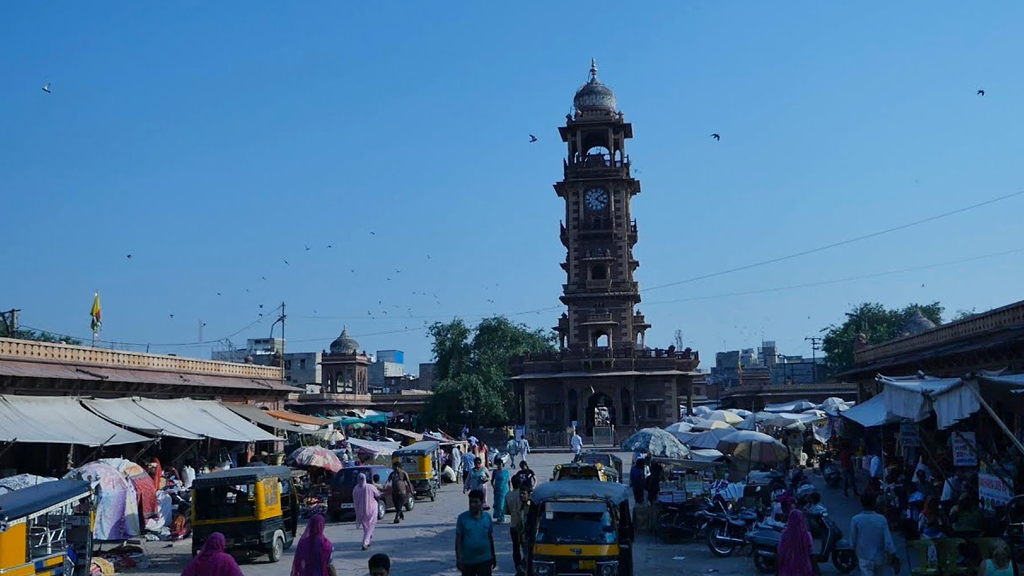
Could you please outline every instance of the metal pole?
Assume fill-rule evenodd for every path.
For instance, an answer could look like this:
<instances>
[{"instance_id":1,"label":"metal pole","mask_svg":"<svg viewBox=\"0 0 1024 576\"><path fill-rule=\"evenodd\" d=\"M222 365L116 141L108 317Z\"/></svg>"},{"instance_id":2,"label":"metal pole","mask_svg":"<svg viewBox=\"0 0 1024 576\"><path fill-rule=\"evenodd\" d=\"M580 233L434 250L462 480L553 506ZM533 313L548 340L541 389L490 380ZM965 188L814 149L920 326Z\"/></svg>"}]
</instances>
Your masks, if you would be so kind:
<instances>
[{"instance_id":1,"label":"metal pole","mask_svg":"<svg viewBox=\"0 0 1024 576\"><path fill-rule=\"evenodd\" d=\"M976 387L964 382L963 385L968 387L976 397L980 404L989 414L996 423L1001 429L1010 439L1018 450L1024 455L1024 446L1008 428L991 407L984 399Z\"/></svg>"}]
</instances>

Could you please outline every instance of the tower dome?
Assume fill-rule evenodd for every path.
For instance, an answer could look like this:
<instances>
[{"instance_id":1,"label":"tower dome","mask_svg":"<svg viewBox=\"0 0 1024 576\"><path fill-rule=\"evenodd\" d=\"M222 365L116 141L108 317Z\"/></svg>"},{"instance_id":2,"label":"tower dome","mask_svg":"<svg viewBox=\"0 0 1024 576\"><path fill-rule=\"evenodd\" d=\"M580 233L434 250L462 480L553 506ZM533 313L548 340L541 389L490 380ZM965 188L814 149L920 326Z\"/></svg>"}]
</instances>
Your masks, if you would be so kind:
<instances>
[{"instance_id":1,"label":"tower dome","mask_svg":"<svg viewBox=\"0 0 1024 576\"><path fill-rule=\"evenodd\" d=\"M913 336L935 328L936 326L933 322L924 316L920 310L915 310L914 314L903 327L902 332L903 336Z\"/></svg>"},{"instance_id":2,"label":"tower dome","mask_svg":"<svg viewBox=\"0 0 1024 576\"><path fill-rule=\"evenodd\" d=\"M343 330L339 336L331 343L330 348L331 354L356 354L359 348L359 344L354 338L350 337L347 331L347 327L343 327Z\"/></svg>"},{"instance_id":3,"label":"tower dome","mask_svg":"<svg viewBox=\"0 0 1024 576\"><path fill-rule=\"evenodd\" d=\"M574 97L574 107L579 114L597 113L614 114L618 108L616 98L612 90L598 80L596 63L592 58L589 81L578 89Z\"/></svg>"}]
</instances>

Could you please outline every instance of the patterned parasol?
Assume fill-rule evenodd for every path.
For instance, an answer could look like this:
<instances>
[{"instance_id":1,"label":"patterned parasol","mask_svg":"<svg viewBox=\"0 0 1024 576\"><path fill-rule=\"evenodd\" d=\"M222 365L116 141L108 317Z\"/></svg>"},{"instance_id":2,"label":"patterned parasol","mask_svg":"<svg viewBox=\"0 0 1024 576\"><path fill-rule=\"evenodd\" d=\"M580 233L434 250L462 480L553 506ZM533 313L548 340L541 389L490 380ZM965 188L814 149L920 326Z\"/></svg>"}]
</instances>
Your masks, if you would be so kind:
<instances>
[{"instance_id":1,"label":"patterned parasol","mask_svg":"<svg viewBox=\"0 0 1024 576\"><path fill-rule=\"evenodd\" d=\"M295 462L297 465L322 468L334 472L342 469L343 465L335 453L328 449L315 446L308 446L297 449L289 455L289 459Z\"/></svg>"},{"instance_id":2,"label":"patterned parasol","mask_svg":"<svg viewBox=\"0 0 1024 576\"><path fill-rule=\"evenodd\" d=\"M689 449L670 433L658 428L645 428L626 439L621 445L622 449L634 452L645 452L653 456L680 459L689 457Z\"/></svg>"}]
</instances>

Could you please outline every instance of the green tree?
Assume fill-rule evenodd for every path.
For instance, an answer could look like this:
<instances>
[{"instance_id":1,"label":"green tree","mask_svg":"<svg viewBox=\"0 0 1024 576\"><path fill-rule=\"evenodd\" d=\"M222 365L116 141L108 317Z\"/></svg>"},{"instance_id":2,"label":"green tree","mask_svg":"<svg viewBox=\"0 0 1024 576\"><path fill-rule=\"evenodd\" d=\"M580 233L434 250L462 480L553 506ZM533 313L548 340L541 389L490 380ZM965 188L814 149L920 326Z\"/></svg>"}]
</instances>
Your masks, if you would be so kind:
<instances>
[{"instance_id":1,"label":"green tree","mask_svg":"<svg viewBox=\"0 0 1024 576\"><path fill-rule=\"evenodd\" d=\"M49 332L26 329L17 329L10 331L6 322L0 322L0 337L35 341L51 343L62 343L72 345L83 345L82 341L68 336L51 334Z\"/></svg>"},{"instance_id":2,"label":"green tree","mask_svg":"<svg viewBox=\"0 0 1024 576\"><path fill-rule=\"evenodd\" d=\"M429 328L439 382L423 415L427 425L449 428L469 422L479 426L508 423L512 399L511 391L504 381L509 374L509 362L512 357L529 352L534 353L554 351L554 336L542 330L534 330L499 316L482 320L476 328L470 329L460 318L447 323L436 323Z\"/></svg>"},{"instance_id":3,"label":"green tree","mask_svg":"<svg viewBox=\"0 0 1024 576\"><path fill-rule=\"evenodd\" d=\"M911 304L899 309L887 309L884 305L877 303L861 303L845 314L846 320L840 325L833 324L821 331L825 334L822 344L822 348L826 355L826 363L833 374L845 371L853 366L855 344L860 333L866 336L868 345L875 345L899 337L908 321L918 312L938 326L943 323L942 316L944 308L938 301L928 304Z\"/></svg>"},{"instance_id":4,"label":"green tree","mask_svg":"<svg viewBox=\"0 0 1024 576\"><path fill-rule=\"evenodd\" d=\"M978 314L973 307L972 309L968 310L964 309L958 310L951 320L953 322L966 319L977 315Z\"/></svg>"}]
</instances>

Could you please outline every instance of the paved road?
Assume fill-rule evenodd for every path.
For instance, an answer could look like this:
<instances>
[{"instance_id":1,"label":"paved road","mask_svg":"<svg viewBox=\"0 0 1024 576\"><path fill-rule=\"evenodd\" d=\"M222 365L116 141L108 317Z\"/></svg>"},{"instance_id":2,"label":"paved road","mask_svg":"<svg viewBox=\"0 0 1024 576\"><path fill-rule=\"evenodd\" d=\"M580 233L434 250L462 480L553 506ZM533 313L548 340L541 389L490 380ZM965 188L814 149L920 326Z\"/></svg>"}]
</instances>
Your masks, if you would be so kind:
<instances>
[{"instance_id":1,"label":"paved road","mask_svg":"<svg viewBox=\"0 0 1024 576\"><path fill-rule=\"evenodd\" d=\"M326 534L335 545L335 564L340 576L368 574L366 562L371 554L381 552L391 556L395 575L457 575L454 565L454 523L457 515L466 509L466 499L458 485L447 485L440 491L436 501L420 500L402 524L392 525L393 515L389 513L378 526L371 551L360 551L361 530L357 530L352 522L329 523ZM664 544L649 535L639 535L634 554L636 575L653 574L669 569L675 574L714 574L718 576L748 575L754 573L753 563L748 554L722 559L712 556L703 542ZM146 543L153 564L146 570L133 571L132 574L179 574L189 559L191 542L187 540L170 546L164 542ZM823 501L845 532L848 528L850 519L859 509L854 498L843 498L842 492L821 487ZM293 550L288 550L280 563L272 564L262 560L241 566L246 576L278 576L289 572ZM496 526L496 542L499 557L497 575L513 575L510 538L506 526ZM540 481L548 479L555 464L571 461L571 455L565 454L536 454L529 460ZM823 574L838 573L832 566L822 566ZM625 463L629 462L630 454L620 454Z\"/></svg>"}]
</instances>

